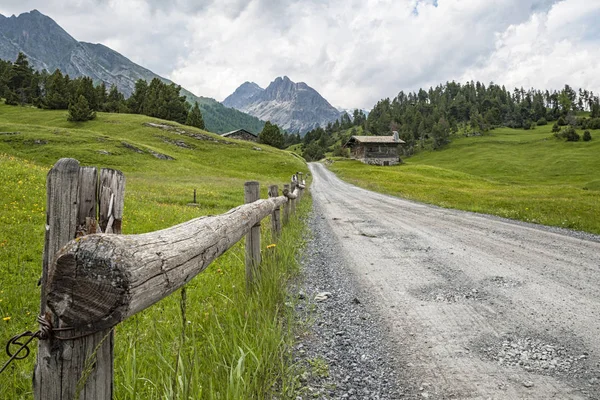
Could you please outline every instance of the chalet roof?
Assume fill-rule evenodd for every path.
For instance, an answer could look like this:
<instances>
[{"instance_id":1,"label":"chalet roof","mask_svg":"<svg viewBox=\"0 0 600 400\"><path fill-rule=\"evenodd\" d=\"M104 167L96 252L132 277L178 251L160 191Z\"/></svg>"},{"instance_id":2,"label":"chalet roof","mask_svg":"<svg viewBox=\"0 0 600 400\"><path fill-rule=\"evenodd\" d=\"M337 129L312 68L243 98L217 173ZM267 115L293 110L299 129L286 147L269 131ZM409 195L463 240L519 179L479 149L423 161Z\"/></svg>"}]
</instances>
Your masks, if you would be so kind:
<instances>
[{"instance_id":1,"label":"chalet roof","mask_svg":"<svg viewBox=\"0 0 600 400\"><path fill-rule=\"evenodd\" d=\"M246 133L255 137L259 136L258 135L248 131L242 128L243 129L239 129L235 130L225 133L221 134L222 137L228 137L234 134L241 133Z\"/></svg>"},{"instance_id":2,"label":"chalet roof","mask_svg":"<svg viewBox=\"0 0 600 400\"><path fill-rule=\"evenodd\" d=\"M398 141L394 140L394 136L352 136L348 142L349 145L356 142L363 143L379 143L400 144L404 144L405 142L399 138Z\"/></svg>"}]
</instances>

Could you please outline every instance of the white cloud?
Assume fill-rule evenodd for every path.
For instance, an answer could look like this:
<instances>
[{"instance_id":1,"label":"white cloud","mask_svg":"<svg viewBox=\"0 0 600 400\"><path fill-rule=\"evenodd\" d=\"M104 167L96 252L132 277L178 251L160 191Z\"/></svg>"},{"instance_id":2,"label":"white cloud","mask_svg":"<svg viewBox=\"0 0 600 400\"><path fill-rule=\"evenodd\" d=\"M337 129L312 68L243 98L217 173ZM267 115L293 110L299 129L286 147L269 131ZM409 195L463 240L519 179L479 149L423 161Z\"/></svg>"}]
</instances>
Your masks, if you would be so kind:
<instances>
[{"instance_id":1,"label":"white cloud","mask_svg":"<svg viewBox=\"0 0 600 400\"><path fill-rule=\"evenodd\" d=\"M531 87L547 89L560 89L566 84L576 87L588 88L597 92L600 88L600 55L597 50L600 39L600 28L592 22L600 20L600 3L578 0L567 0L555 5L548 13L534 13L526 23L510 26L503 32L496 35L496 48L483 65L469 68L460 80L477 79L487 81L492 80L510 87Z\"/></svg>"},{"instance_id":2,"label":"white cloud","mask_svg":"<svg viewBox=\"0 0 600 400\"><path fill-rule=\"evenodd\" d=\"M169 2L158 0L21 0L17 3L0 4L0 14L20 13L35 8L52 17L78 40L104 43L136 62L172 79L197 94L223 99L244 81L254 81L264 87L277 76L288 75L293 81L306 81L336 106L370 108L378 99L395 96L400 90L414 90L450 80L472 80L490 81L511 86L561 87L566 83L598 91L600 87L598 58L600 5L597 1L581 0L340 0L176 0Z\"/></svg>"}]
</instances>

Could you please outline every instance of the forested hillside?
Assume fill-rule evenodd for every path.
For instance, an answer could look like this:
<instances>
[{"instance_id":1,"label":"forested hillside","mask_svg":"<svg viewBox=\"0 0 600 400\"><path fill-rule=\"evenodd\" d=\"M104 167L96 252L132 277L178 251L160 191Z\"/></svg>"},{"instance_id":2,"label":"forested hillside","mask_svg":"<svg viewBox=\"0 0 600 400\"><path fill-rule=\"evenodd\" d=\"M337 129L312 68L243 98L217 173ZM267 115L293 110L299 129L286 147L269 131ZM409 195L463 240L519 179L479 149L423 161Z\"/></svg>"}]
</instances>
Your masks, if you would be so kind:
<instances>
[{"instance_id":1,"label":"forested hillside","mask_svg":"<svg viewBox=\"0 0 600 400\"><path fill-rule=\"evenodd\" d=\"M344 155L341 146L350 136L358 133L368 135L390 135L392 131L398 131L407 145L402 148L406 155L410 155L420 148L430 147L437 150L447 144L453 134L481 135L497 127L522 128L527 130L550 123L554 124L552 131L560 137L570 139L574 128L587 129L600 129L600 101L598 95L585 89L576 90L567 85L560 91L515 89L511 92L504 87L492 83L488 86L478 82L469 82L463 85L454 81L433 88L406 93L402 91L393 99L386 98L378 102L365 119L356 110L353 121L344 114L341 119L323 129L318 128L306 134L303 143L303 152L308 159L319 159L325 152L332 151L337 155Z\"/></svg>"},{"instance_id":2,"label":"forested hillside","mask_svg":"<svg viewBox=\"0 0 600 400\"><path fill-rule=\"evenodd\" d=\"M127 100L114 84L108 90L104 83L95 86L90 76L72 79L57 69L52 74L36 71L30 66L27 58L23 53L19 53L18 59L14 62L0 60L0 98L4 98L7 105L32 105L43 109L69 110L69 120L82 121L93 119L96 111L119 113L141 114L177 122L204 129L206 128L197 102L192 108L186 101L186 97L180 95L181 87L174 84L167 84L155 77L149 84L141 79L136 82L134 92Z\"/></svg>"}]
</instances>

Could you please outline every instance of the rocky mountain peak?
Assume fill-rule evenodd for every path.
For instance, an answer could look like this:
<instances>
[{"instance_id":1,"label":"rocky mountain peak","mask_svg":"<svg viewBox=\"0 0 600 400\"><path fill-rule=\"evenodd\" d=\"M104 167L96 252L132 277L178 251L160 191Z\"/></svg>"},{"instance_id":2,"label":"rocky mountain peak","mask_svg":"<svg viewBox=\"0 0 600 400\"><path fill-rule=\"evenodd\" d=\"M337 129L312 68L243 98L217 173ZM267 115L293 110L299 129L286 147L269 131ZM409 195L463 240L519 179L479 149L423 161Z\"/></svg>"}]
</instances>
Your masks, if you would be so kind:
<instances>
[{"instance_id":1,"label":"rocky mountain peak","mask_svg":"<svg viewBox=\"0 0 600 400\"><path fill-rule=\"evenodd\" d=\"M267 88L263 90L258 85L247 82L243 84L231 95L224 100L223 104L255 116L263 120L268 120L291 132L298 132L302 134L318 126L324 126L328 123L334 121L340 117L341 113L336 109L315 90L304 82L296 83L286 76L277 78L269 84Z\"/></svg>"},{"instance_id":2,"label":"rocky mountain peak","mask_svg":"<svg viewBox=\"0 0 600 400\"><path fill-rule=\"evenodd\" d=\"M240 109L247 105L251 98L256 95L264 91L260 86L253 82L246 81L240 86L236 89L234 93L227 97L222 103L224 105L231 108Z\"/></svg>"},{"instance_id":3,"label":"rocky mountain peak","mask_svg":"<svg viewBox=\"0 0 600 400\"><path fill-rule=\"evenodd\" d=\"M6 46L0 46L0 58L12 60L16 59L15 48L24 53L29 57L32 65L37 69L45 69L52 73L60 65L61 61L80 44L53 20L34 9L32 12L23 13L18 16L13 15L9 18L0 19L0 32L7 40Z\"/></svg>"}]
</instances>

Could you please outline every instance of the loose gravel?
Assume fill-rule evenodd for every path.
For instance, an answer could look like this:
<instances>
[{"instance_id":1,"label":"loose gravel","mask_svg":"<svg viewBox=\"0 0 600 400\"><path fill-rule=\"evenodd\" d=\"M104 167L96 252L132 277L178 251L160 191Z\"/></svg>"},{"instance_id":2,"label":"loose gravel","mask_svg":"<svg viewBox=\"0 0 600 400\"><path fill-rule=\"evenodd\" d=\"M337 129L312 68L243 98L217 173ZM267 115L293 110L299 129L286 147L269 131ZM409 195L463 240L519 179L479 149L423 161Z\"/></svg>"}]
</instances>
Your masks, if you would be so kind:
<instances>
[{"instance_id":1,"label":"loose gravel","mask_svg":"<svg viewBox=\"0 0 600 400\"><path fill-rule=\"evenodd\" d=\"M302 376L303 388L296 399L382 399L394 399L405 398L403 394L406 389L400 386L397 381L400 374L395 363L396 359L385 338L385 329L382 322L370 309L370 295L359 289L351 272L346 269L344 261L340 257L341 251L316 205L310 220L313 236L307 246L307 250L303 260L303 281L298 291L300 299L296 308L307 323L296 347L296 362L304 367L305 371Z\"/></svg>"}]
</instances>

